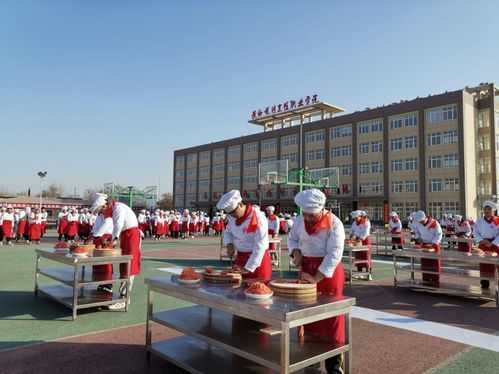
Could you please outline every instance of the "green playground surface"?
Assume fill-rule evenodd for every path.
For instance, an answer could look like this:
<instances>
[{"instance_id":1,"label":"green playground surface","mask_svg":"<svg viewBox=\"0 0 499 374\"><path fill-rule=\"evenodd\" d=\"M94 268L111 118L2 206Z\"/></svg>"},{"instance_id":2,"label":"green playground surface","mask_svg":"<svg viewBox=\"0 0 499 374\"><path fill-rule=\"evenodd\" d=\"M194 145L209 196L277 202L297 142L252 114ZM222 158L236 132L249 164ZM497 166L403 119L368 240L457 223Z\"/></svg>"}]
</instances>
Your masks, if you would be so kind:
<instances>
[{"instance_id":1,"label":"green playground surface","mask_svg":"<svg viewBox=\"0 0 499 374\"><path fill-rule=\"evenodd\" d=\"M35 297L33 292L35 260L35 248L51 248L54 243L43 243L39 246L18 245L11 247L6 246L0 247L0 351L38 343L50 342L55 340L141 324L145 322L146 312L146 289L143 281L145 277L166 275L159 268L193 266L197 267L210 266L227 266L216 259L219 245L217 239L209 238L197 238L196 240L156 241L144 241L143 248L142 274L137 277L132 294L132 302L128 313L120 312L88 310L80 311L76 321L72 321L70 310L42 296ZM478 349L467 349L427 372L434 374L499 373L499 353ZM375 262L373 274L375 281L392 278L392 265L384 262ZM162 296L155 299L155 305L163 310L181 307L188 304L177 299ZM295 270L289 270L287 254L285 251L282 257L283 271L282 276L296 276ZM198 253L211 254L212 259L188 259L191 252L194 258ZM42 260L42 265L55 266L47 260ZM180 251L185 255L180 258L173 258ZM42 284L53 282L41 277ZM389 261L389 257L375 259ZM158 256L170 257L164 260Z\"/></svg>"}]
</instances>

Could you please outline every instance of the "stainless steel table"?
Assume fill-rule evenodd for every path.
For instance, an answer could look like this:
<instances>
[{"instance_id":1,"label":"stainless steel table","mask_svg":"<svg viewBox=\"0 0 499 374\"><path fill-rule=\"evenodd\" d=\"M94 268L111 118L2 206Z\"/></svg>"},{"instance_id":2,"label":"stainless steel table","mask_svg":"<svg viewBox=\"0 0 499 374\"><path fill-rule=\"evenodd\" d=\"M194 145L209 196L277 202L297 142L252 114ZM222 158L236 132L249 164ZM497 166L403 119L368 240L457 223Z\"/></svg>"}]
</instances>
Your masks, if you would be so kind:
<instances>
[{"instance_id":1,"label":"stainless steel table","mask_svg":"<svg viewBox=\"0 0 499 374\"><path fill-rule=\"evenodd\" d=\"M474 254L469 256L464 253L450 250L443 250L439 253L425 252L419 249L413 247L402 250L393 251L394 277L394 287L415 289L467 297L472 297L496 301L496 304L499 308L499 279L497 265L493 276L481 276L479 270L479 264L488 264L499 265L499 257L481 257ZM420 260L423 258L441 260L442 264L441 272L434 272L426 270L422 271L420 264L416 264L416 260ZM441 279L439 287L426 284L415 275L424 273L430 274L440 274ZM479 284L472 284L481 279L489 280L491 284L489 289L482 289ZM409 257L410 263L399 263L397 259L403 257L406 262ZM453 266L444 266L449 264ZM407 275L404 279L404 274Z\"/></svg>"},{"instance_id":2,"label":"stainless steel table","mask_svg":"<svg viewBox=\"0 0 499 374\"><path fill-rule=\"evenodd\" d=\"M36 249L36 259L34 292L36 296L42 294L66 306L72 310L72 317L74 321L77 317L77 311L82 309L109 305L119 302L125 302L126 304L124 311L128 311L130 279L129 273L132 256L128 255L101 257L76 258L57 253L53 250L47 249ZM92 266L106 264L127 264L127 277L123 279L119 278L119 274L113 276L112 280L104 280L96 274L92 274ZM119 292L112 293L97 291L97 286L105 284L117 284L125 283L125 297ZM39 286L39 276L41 275L61 283L57 285L51 285ZM66 266L52 267L40 267L42 258Z\"/></svg>"},{"instance_id":3,"label":"stainless steel table","mask_svg":"<svg viewBox=\"0 0 499 374\"><path fill-rule=\"evenodd\" d=\"M145 281L148 289L146 337L146 346L149 360L152 353L192 373L239 373L293 373L341 353L345 354L345 372L350 374L352 366L351 321L350 313L356 299L348 297L338 299L328 296L319 296L317 300L305 303L275 296L267 302L249 300L245 297L243 289L239 287L214 285L203 282L198 285L182 285L177 282L177 275L163 277L149 278ZM301 325L345 314L346 332L346 341L344 345L336 345L322 340L314 339L305 343L298 338L297 330ZM171 296L197 305L166 311L154 311L153 296L156 294ZM176 330L186 335L164 341L152 342L152 334L151 321ZM263 332L260 323L266 324L269 328Z\"/></svg>"}]
</instances>

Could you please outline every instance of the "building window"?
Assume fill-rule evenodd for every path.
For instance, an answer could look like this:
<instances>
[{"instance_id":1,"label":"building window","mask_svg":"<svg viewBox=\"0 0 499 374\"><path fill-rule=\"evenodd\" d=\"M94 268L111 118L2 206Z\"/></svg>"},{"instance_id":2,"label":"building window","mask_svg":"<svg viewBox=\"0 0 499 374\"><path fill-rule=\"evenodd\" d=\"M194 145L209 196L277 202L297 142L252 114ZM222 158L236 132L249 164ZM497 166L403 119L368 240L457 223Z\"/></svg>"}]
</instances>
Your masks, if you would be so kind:
<instances>
[{"instance_id":1,"label":"building window","mask_svg":"<svg viewBox=\"0 0 499 374\"><path fill-rule=\"evenodd\" d=\"M428 167L431 169L442 168L442 156L431 156L428 160Z\"/></svg>"},{"instance_id":2,"label":"building window","mask_svg":"<svg viewBox=\"0 0 499 374\"><path fill-rule=\"evenodd\" d=\"M197 172L196 168L191 168L186 170L186 177L189 178L195 178L196 176L196 172Z\"/></svg>"},{"instance_id":3,"label":"building window","mask_svg":"<svg viewBox=\"0 0 499 374\"><path fill-rule=\"evenodd\" d=\"M369 133L370 125L369 121L368 123L360 123L358 124L359 128L359 133L361 134L365 134Z\"/></svg>"},{"instance_id":4,"label":"building window","mask_svg":"<svg viewBox=\"0 0 499 374\"><path fill-rule=\"evenodd\" d=\"M486 151L490 150L490 136L488 135L482 135L484 136L479 136L479 150L482 151Z\"/></svg>"},{"instance_id":5,"label":"building window","mask_svg":"<svg viewBox=\"0 0 499 374\"><path fill-rule=\"evenodd\" d=\"M478 127L481 128L486 128L490 127L490 122L489 117L490 119L489 111L487 110L483 110L485 111L480 111L478 114Z\"/></svg>"},{"instance_id":6,"label":"building window","mask_svg":"<svg viewBox=\"0 0 499 374\"><path fill-rule=\"evenodd\" d=\"M489 158L483 158L479 160L479 163L480 173L487 174L489 174L491 171L491 163Z\"/></svg>"},{"instance_id":7,"label":"building window","mask_svg":"<svg viewBox=\"0 0 499 374\"><path fill-rule=\"evenodd\" d=\"M342 165L340 168L342 177L343 176L351 176L352 174L352 166L350 165Z\"/></svg>"},{"instance_id":8,"label":"building window","mask_svg":"<svg viewBox=\"0 0 499 374\"><path fill-rule=\"evenodd\" d=\"M334 139L344 137L348 137L352 135L352 129L351 125L347 125L349 126L339 126L331 129L331 139Z\"/></svg>"},{"instance_id":9,"label":"building window","mask_svg":"<svg viewBox=\"0 0 499 374\"><path fill-rule=\"evenodd\" d=\"M426 112L426 122L432 124L442 122L449 121L457 119L457 105L451 105L443 107L431 109Z\"/></svg>"},{"instance_id":10,"label":"building window","mask_svg":"<svg viewBox=\"0 0 499 374\"><path fill-rule=\"evenodd\" d=\"M453 144L457 143L458 140L457 135L457 130L453 130L451 131L447 131L443 133L442 139L442 143L445 144Z\"/></svg>"},{"instance_id":11,"label":"building window","mask_svg":"<svg viewBox=\"0 0 499 374\"><path fill-rule=\"evenodd\" d=\"M195 153L191 154L188 154L187 159L187 163L195 163L197 159L197 154Z\"/></svg>"},{"instance_id":12,"label":"building window","mask_svg":"<svg viewBox=\"0 0 499 374\"><path fill-rule=\"evenodd\" d=\"M298 143L298 136L297 134L293 134L291 135L283 136L281 139L281 144L282 146L286 146L297 145Z\"/></svg>"},{"instance_id":13,"label":"building window","mask_svg":"<svg viewBox=\"0 0 499 374\"><path fill-rule=\"evenodd\" d=\"M406 181L405 184L405 191L409 193L413 193L417 192L417 190L418 182L413 180L411 181Z\"/></svg>"},{"instance_id":14,"label":"building window","mask_svg":"<svg viewBox=\"0 0 499 374\"><path fill-rule=\"evenodd\" d=\"M360 153L368 153L369 151L369 143L360 143L359 145L359 149Z\"/></svg>"},{"instance_id":15,"label":"building window","mask_svg":"<svg viewBox=\"0 0 499 374\"><path fill-rule=\"evenodd\" d=\"M380 119L376 119L378 120L373 120L371 123L371 131L374 132L382 132L383 130L383 121Z\"/></svg>"},{"instance_id":16,"label":"building window","mask_svg":"<svg viewBox=\"0 0 499 374\"><path fill-rule=\"evenodd\" d=\"M451 154L447 155L444 155L443 158L443 167L446 168L451 168L458 167L459 163L458 156L457 154Z\"/></svg>"},{"instance_id":17,"label":"building window","mask_svg":"<svg viewBox=\"0 0 499 374\"><path fill-rule=\"evenodd\" d=\"M241 148L238 144L237 146L232 146L228 148L228 157L231 158L240 158Z\"/></svg>"},{"instance_id":18,"label":"building window","mask_svg":"<svg viewBox=\"0 0 499 374\"><path fill-rule=\"evenodd\" d=\"M178 193L182 193L184 192L184 188L185 184L181 182L177 182L175 185L175 192Z\"/></svg>"},{"instance_id":19,"label":"building window","mask_svg":"<svg viewBox=\"0 0 499 374\"><path fill-rule=\"evenodd\" d=\"M366 162L367 163L360 163L359 166L359 173L362 174L369 174L370 170L370 164Z\"/></svg>"},{"instance_id":20,"label":"building window","mask_svg":"<svg viewBox=\"0 0 499 374\"><path fill-rule=\"evenodd\" d=\"M443 188L441 179L430 179L429 184L429 188L430 192L442 192Z\"/></svg>"},{"instance_id":21,"label":"building window","mask_svg":"<svg viewBox=\"0 0 499 374\"><path fill-rule=\"evenodd\" d=\"M257 183L257 177L255 176L244 176L243 178L243 182L245 186L255 184Z\"/></svg>"},{"instance_id":22,"label":"building window","mask_svg":"<svg viewBox=\"0 0 499 374\"><path fill-rule=\"evenodd\" d=\"M352 149L351 145L349 145L347 146L335 147L331 149L331 156L332 158L336 157L340 157L351 156L352 154Z\"/></svg>"},{"instance_id":23,"label":"building window","mask_svg":"<svg viewBox=\"0 0 499 374\"><path fill-rule=\"evenodd\" d=\"M261 158L261 162L267 162L276 161L277 159L277 157L275 156L270 156L268 157L263 157Z\"/></svg>"},{"instance_id":24,"label":"building window","mask_svg":"<svg viewBox=\"0 0 499 374\"><path fill-rule=\"evenodd\" d=\"M398 119L394 119L390 120L390 129L392 130L396 129L400 129L402 127L403 121L401 118L396 118Z\"/></svg>"},{"instance_id":25,"label":"building window","mask_svg":"<svg viewBox=\"0 0 499 374\"><path fill-rule=\"evenodd\" d=\"M225 170L223 163L222 165L214 165L213 168L213 173L216 174L222 174L226 171Z\"/></svg>"},{"instance_id":26,"label":"building window","mask_svg":"<svg viewBox=\"0 0 499 374\"><path fill-rule=\"evenodd\" d=\"M390 147L392 151L395 151L402 150L403 146L403 139L401 138L394 138L396 139L391 139L390 143Z\"/></svg>"},{"instance_id":27,"label":"building window","mask_svg":"<svg viewBox=\"0 0 499 374\"><path fill-rule=\"evenodd\" d=\"M412 171L417 170L418 162L419 161L415 158L410 158L412 159L406 159L405 162L405 170L410 170Z\"/></svg>"},{"instance_id":28,"label":"building window","mask_svg":"<svg viewBox=\"0 0 499 374\"><path fill-rule=\"evenodd\" d=\"M407 136L409 137L405 137L405 148L408 149L416 148L417 146L417 140L416 136Z\"/></svg>"},{"instance_id":29,"label":"building window","mask_svg":"<svg viewBox=\"0 0 499 374\"><path fill-rule=\"evenodd\" d=\"M315 151L311 150L313 151L307 151L306 154L306 159L307 161L311 161L315 160Z\"/></svg>"},{"instance_id":30,"label":"building window","mask_svg":"<svg viewBox=\"0 0 499 374\"><path fill-rule=\"evenodd\" d=\"M288 160L288 163L296 163L298 160L298 153L294 152L295 153L289 153L281 155L281 159L284 160Z\"/></svg>"},{"instance_id":31,"label":"building window","mask_svg":"<svg viewBox=\"0 0 499 374\"><path fill-rule=\"evenodd\" d=\"M359 186L359 194L363 195L378 194L383 192L383 184L379 182L371 182L369 183L360 183Z\"/></svg>"},{"instance_id":32,"label":"building window","mask_svg":"<svg viewBox=\"0 0 499 374\"><path fill-rule=\"evenodd\" d=\"M433 133L428 135L428 146L440 145L441 143L441 133L437 132L438 133Z\"/></svg>"},{"instance_id":33,"label":"building window","mask_svg":"<svg viewBox=\"0 0 499 374\"><path fill-rule=\"evenodd\" d=\"M275 152L276 150L277 144L276 139L266 139L261 142L262 148L262 152Z\"/></svg>"},{"instance_id":34,"label":"building window","mask_svg":"<svg viewBox=\"0 0 499 374\"><path fill-rule=\"evenodd\" d=\"M228 173L232 173L236 172L239 173L240 171L240 162L231 162L227 164L227 169Z\"/></svg>"},{"instance_id":35,"label":"building window","mask_svg":"<svg viewBox=\"0 0 499 374\"><path fill-rule=\"evenodd\" d=\"M382 142L380 141L376 142L371 142L371 152L382 152Z\"/></svg>"},{"instance_id":36,"label":"building window","mask_svg":"<svg viewBox=\"0 0 499 374\"><path fill-rule=\"evenodd\" d=\"M258 152L258 143L255 142L253 143L244 144L244 153L254 153Z\"/></svg>"},{"instance_id":37,"label":"building window","mask_svg":"<svg viewBox=\"0 0 499 374\"><path fill-rule=\"evenodd\" d=\"M403 160L391 160L391 170L392 172L397 171L402 171L403 169Z\"/></svg>"},{"instance_id":38,"label":"building window","mask_svg":"<svg viewBox=\"0 0 499 374\"><path fill-rule=\"evenodd\" d=\"M403 182L399 181L393 181L392 184L391 189L392 193L399 193L403 192Z\"/></svg>"},{"instance_id":39,"label":"building window","mask_svg":"<svg viewBox=\"0 0 499 374\"><path fill-rule=\"evenodd\" d=\"M305 142L306 144L318 142L324 142L324 130L318 130L316 131L310 131L306 133L305 134Z\"/></svg>"},{"instance_id":40,"label":"building window","mask_svg":"<svg viewBox=\"0 0 499 374\"><path fill-rule=\"evenodd\" d=\"M456 178L446 178L444 182L444 191L454 192L459 191L459 180Z\"/></svg>"},{"instance_id":41,"label":"building window","mask_svg":"<svg viewBox=\"0 0 499 374\"><path fill-rule=\"evenodd\" d=\"M209 161L210 157L210 151L203 151L205 152L200 152L199 155L199 160L202 161Z\"/></svg>"},{"instance_id":42,"label":"building window","mask_svg":"<svg viewBox=\"0 0 499 374\"><path fill-rule=\"evenodd\" d=\"M209 166L205 166L203 167L199 167L199 178L205 178L209 177L210 173L210 171Z\"/></svg>"},{"instance_id":43,"label":"building window","mask_svg":"<svg viewBox=\"0 0 499 374\"><path fill-rule=\"evenodd\" d=\"M256 168L258 165L258 160L256 159L253 159L249 160L245 160L244 163L244 168Z\"/></svg>"},{"instance_id":44,"label":"building window","mask_svg":"<svg viewBox=\"0 0 499 374\"><path fill-rule=\"evenodd\" d=\"M313 150L311 151L307 151L306 154L306 160L309 161L320 160L324 160L325 158L325 150Z\"/></svg>"},{"instance_id":45,"label":"building window","mask_svg":"<svg viewBox=\"0 0 499 374\"><path fill-rule=\"evenodd\" d=\"M382 173L383 171L383 167L381 162L380 161L376 161L371 163L371 172L375 174L378 173Z\"/></svg>"},{"instance_id":46,"label":"building window","mask_svg":"<svg viewBox=\"0 0 499 374\"><path fill-rule=\"evenodd\" d=\"M176 170L175 174L176 178L184 178L185 174L185 171L183 170Z\"/></svg>"}]
</instances>

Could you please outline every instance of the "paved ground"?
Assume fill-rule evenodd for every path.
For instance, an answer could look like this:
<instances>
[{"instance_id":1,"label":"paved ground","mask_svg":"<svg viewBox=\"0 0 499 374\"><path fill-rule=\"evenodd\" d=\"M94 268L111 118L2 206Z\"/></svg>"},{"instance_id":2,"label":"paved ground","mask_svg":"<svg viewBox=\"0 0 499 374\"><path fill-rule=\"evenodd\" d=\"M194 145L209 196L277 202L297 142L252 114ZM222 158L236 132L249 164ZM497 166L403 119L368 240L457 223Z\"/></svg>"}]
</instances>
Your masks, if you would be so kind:
<instances>
[{"instance_id":1,"label":"paved ground","mask_svg":"<svg viewBox=\"0 0 499 374\"><path fill-rule=\"evenodd\" d=\"M219 238L200 238L193 241L144 242L143 272L133 292L132 305L128 313L97 311L83 312L75 322L70 320L68 310L48 300L34 298L33 293L34 246L0 247L0 373L81 373L154 373L174 371L158 360L153 360L151 366L147 366L144 352L145 288L142 281L146 276L166 274L156 269L164 267L192 265L201 266L218 264ZM374 323L355 318L353 322L354 346L354 373L427 373L448 374L473 373L499 373L499 353L476 348L436 337ZM494 304L451 297L429 295L394 289L391 284L391 268L390 264L376 263L374 282L359 282L345 293L357 297L357 306L464 328L468 330L496 334L499 329L499 318ZM158 300L160 309L176 308L186 305L175 299L165 297ZM174 331L155 326L155 340L176 336Z\"/></svg>"}]
</instances>

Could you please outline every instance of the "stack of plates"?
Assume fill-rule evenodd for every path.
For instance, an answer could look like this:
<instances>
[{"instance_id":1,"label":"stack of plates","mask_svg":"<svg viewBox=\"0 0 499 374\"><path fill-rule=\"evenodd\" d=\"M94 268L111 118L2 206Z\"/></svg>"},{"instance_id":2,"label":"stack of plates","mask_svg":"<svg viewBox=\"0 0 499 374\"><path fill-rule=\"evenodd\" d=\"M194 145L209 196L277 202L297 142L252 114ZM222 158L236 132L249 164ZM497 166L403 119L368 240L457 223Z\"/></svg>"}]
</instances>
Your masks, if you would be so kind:
<instances>
[{"instance_id":1,"label":"stack of plates","mask_svg":"<svg viewBox=\"0 0 499 374\"><path fill-rule=\"evenodd\" d=\"M317 295L317 289L316 284L302 283L297 283L297 279L279 279L270 281L269 285L276 295L284 297L297 298L307 298L305 299L315 298Z\"/></svg>"}]
</instances>

